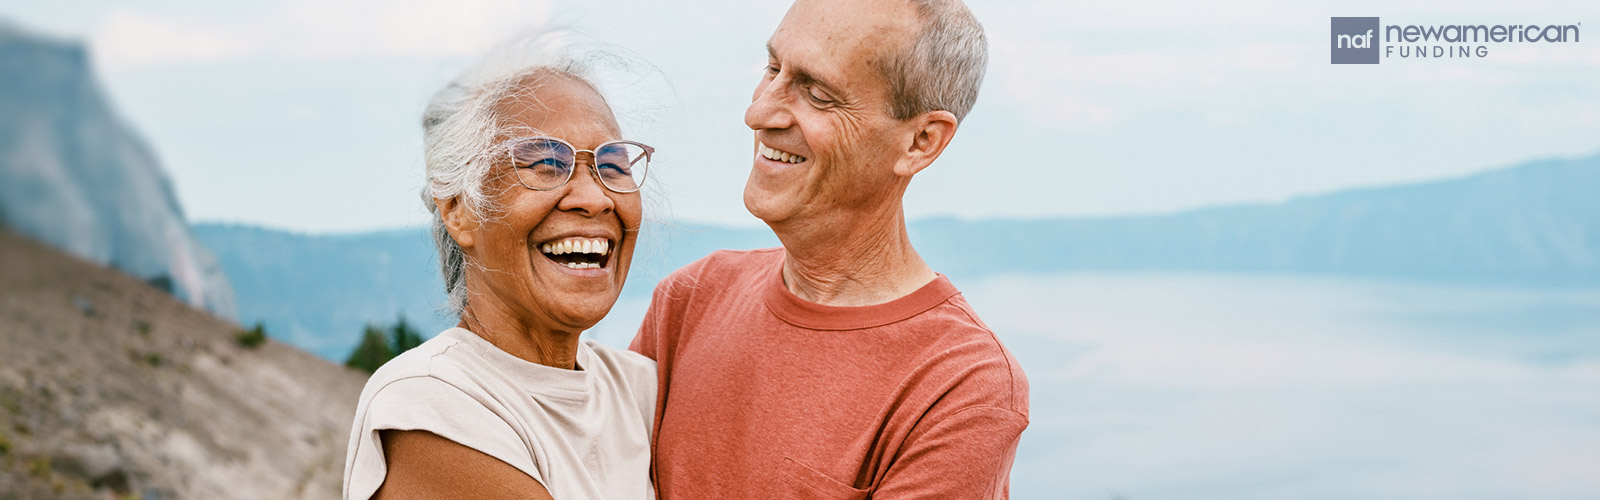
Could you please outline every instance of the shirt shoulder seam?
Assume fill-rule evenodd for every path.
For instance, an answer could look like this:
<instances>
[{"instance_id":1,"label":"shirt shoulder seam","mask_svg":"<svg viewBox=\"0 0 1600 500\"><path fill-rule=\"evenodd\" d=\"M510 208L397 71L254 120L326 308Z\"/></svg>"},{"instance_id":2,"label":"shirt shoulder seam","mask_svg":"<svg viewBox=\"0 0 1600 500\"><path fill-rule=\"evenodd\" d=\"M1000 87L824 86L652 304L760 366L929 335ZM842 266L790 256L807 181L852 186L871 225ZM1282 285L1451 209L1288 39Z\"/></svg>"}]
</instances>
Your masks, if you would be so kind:
<instances>
[{"instance_id":1,"label":"shirt shoulder seam","mask_svg":"<svg viewBox=\"0 0 1600 500\"><path fill-rule=\"evenodd\" d=\"M1030 421L1027 415L1012 408L994 405L982 404L978 404L962 408L940 419L940 422L936 423L935 427L954 419L962 414L974 411L991 410L997 410L1021 419L1025 426Z\"/></svg>"},{"instance_id":2,"label":"shirt shoulder seam","mask_svg":"<svg viewBox=\"0 0 1600 500\"><path fill-rule=\"evenodd\" d=\"M1016 396L1017 386L1015 372L1020 371L1020 367L1014 365L1014 359L1007 354L1003 344L999 339L997 334L983 322L975 317L970 309L954 303L952 299L957 296L961 296L960 291L950 297L944 303L956 308L977 327L987 334L988 339L996 350L996 352L1006 365L1007 387L1007 406L1010 411L1022 413L1016 410ZM1027 415L1023 414L1025 421Z\"/></svg>"}]
</instances>

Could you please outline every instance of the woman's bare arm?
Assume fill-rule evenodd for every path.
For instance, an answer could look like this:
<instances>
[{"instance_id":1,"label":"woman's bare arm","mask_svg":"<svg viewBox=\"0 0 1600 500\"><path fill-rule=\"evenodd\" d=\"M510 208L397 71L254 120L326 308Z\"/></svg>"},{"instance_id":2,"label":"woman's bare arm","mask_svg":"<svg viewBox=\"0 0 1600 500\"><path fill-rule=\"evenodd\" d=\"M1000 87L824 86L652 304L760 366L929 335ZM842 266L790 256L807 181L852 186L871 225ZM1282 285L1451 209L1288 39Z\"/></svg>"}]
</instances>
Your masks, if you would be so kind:
<instances>
[{"instance_id":1,"label":"woman's bare arm","mask_svg":"<svg viewBox=\"0 0 1600 500\"><path fill-rule=\"evenodd\" d=\"M430 432L384 430L380 436L388 470L384 482L372 498L381 500L426 498L433 499L522 499L553 500L545 487L535 479L503 461Z\"/></svg>"}]
</instances>

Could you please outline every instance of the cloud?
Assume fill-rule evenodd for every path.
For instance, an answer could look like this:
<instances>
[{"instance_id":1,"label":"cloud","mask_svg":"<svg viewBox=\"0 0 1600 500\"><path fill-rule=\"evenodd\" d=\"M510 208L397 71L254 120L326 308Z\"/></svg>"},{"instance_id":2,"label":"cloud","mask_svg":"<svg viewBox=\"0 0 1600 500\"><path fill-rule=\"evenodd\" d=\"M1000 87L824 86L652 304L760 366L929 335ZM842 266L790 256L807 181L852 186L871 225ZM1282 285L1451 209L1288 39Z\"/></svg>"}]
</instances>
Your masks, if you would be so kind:
<instances>
[{"instance_id":1,"label":"cloud","mask_svg":"<svg viewBox=\"0 0 1600 500\"><path fill-rule=\"evenodd\" d=\"M986 19L991 45L990 87L1034 122L1076 130L1091 130L1120 125L1143 127L1152 116L1166 121L1176 113L1202 117L1205 123L1230 127L1247 122L1239 118L1255 110L1259 116L1297 107L1347 107L1354 101L1370 101L1406 95L1415 112L1459 109L1460 96L1471 94L1513 97L1537 93L1541 84L1592 85L1587 71L1600 64L1600 53L1577 44L1495 45L1484 59L1440 61L1389 60L1379 68L1334 67L1327 63L1327 9L1252 0L1223 0L1222 4L1153 0L1143 5L1053 2L1011 2L1007 9L1027 11L1029 16L1004 15L997 5ZM1466 4L1446 9L1438 5L1387 6L1368 13L1401 22L1451 22L1457 18L1492 19L1539 17L1578 19L1585 8L1548 4L1532 8Z\"/></svg>"},{"instance_id":2,"label":"cloud","mask_svg":"<svg viewBox=\"0 0 1600 500\"><path fill-rule=\"evenodd\" d=\"M1289 80L1308 81L1310 65L1294 47L1264 43L1190 47L1159 46L1133 50L1110 50L1081 43L1050 40L1009 40L997 37L991 48L994 60L991 70L1002 92L1042 122L1063 124L1070 128L1087 128L1120 123L1144 114L1162 114L1174 109L1209 103L1218 96L1240 94L1251 88L1285 85Z\"/></svg>"},{"instance_id":3,"label":"cloud","mask_svg":"<svg viewBox=\"0 0 1600 500\"><path fill-rule=\"evenodd\" d=\"M238 56L252 49L255 42L244 37L239 33L230 33L201 24L190 24L165 18L145 15L136 12L118 11L108 16L91 42L100 62L122 66L158 65L179 62L219 60Z\"/></svg>"},{"instance_id":4,"label":"cloud","mask_svg":"<svg viewBox=\"0 0 1600 500\"><path fill-rule=\"evenodd\" d=\"M114 68L144 67L234 59L268 57L296 60L336 60L365 57L445 57L470 55L517 29L543 24L551 20L549 0L421 0L326 2L298 0L277 4L265 13L210 14L160 13L118 8L106 13L90 40L100 62Z\"/></svg>"}]
</instances>

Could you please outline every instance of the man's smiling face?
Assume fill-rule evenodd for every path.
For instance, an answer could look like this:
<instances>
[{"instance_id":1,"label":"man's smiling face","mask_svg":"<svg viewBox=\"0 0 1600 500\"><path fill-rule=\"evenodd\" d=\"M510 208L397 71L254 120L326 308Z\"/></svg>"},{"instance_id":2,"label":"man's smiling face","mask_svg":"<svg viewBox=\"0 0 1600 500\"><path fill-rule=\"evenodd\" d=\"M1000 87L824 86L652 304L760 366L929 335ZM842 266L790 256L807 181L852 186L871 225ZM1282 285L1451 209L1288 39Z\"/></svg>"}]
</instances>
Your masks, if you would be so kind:
<instances>
[{"instance_id":1,"label":"man's smiling face","mask_svg":"<svg viewBox=\"0 0 1600 500\"><path fill-rule=\"evenodd\" d=\"M743 197L749 211L770 224L804 221L808 215L841 210L864 209L879 205L897 182L893 167L912 140L904 124L890 115L890 93L885 79L874 63L888 51L899 49L916 31L916 11L909 3L844 0L802 0L795 3L768 42L769 63L745 116L745 123L755 131L754 163Z\"/></svg>"}]
</instances>

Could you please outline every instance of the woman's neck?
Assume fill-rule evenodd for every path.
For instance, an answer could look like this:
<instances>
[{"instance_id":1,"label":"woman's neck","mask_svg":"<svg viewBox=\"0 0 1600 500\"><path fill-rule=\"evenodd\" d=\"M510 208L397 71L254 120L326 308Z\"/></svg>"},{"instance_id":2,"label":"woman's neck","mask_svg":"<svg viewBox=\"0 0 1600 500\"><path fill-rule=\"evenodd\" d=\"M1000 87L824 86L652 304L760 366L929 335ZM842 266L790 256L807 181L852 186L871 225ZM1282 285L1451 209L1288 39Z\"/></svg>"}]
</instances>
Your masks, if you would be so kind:
<instances>
[{"instance_id":1,"label":"woman's neck","mask_svg":"<svg viewBox=\"0 0 1600 500\"><path fill-rule=\"evenodd\" d=\"M510 312L502 305L489 300L470 302L463 312L459 326L472 332L505 352L523 360L552 367L573 370L583 369L576 362L580 332L555 331L529 324ZM488 295L477 295L474 297L488 297Z\"/></svg>"}]
</instances>

